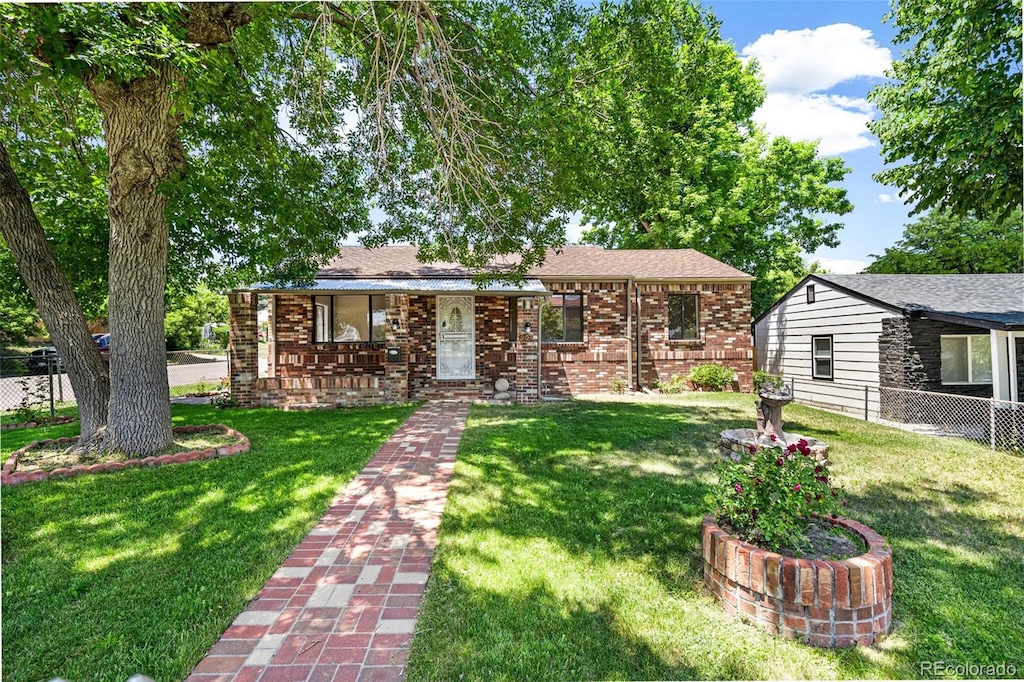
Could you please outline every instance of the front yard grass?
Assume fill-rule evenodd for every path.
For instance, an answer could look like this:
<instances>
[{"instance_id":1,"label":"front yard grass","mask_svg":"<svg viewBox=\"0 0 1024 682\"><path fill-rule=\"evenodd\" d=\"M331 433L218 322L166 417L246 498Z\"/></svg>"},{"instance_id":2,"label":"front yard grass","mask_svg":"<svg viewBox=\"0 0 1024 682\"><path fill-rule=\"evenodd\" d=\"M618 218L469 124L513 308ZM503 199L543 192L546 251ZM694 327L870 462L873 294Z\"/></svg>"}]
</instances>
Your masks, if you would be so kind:
<instances>
[{"instance_id":1,"label":"front yard grass","mask_svg":"<svg viewBox=\"0 0 1024 682\"><path fill-rule=\"evenodd\" d=\"M527 407L474 407L462 440L425 601L411 648L407 680L922 678L921 661L984 665L1011 664L1024 671L1024 631L1020 626L1024 580L1024 459L965 442L916 435L795 405L785 409L786 428L831 442L833 472L849 498L848 514L886 536L894 552L894 630L882 645L868 649L826 651L775 638L724 614L703 588L700 537L705 494L714 477L715 439L720 429L750 426L755 416L751 396L707 394L682 396L675 404L583 401Z\"/></svg>"},{"instance_id":2,"label":"front yard grass","mask_svg":"<svg viewBox=\"0 0 1024 682\"><path fill-rule=\"evenodd\" d=\"M182 680L322 514L340 487L354 476L413 409L413 405L320 412L282 412L271 410L215 410L207 406L173 405L174 425L224 423L251 438L252 451L227 458L20 485L2 490L2 602L3 679L10 682L53 679L123 681L136 672L161 681ZM78 424L3 432L1 458L32 440L77 435Z\"/></svg>"}]
</instances>

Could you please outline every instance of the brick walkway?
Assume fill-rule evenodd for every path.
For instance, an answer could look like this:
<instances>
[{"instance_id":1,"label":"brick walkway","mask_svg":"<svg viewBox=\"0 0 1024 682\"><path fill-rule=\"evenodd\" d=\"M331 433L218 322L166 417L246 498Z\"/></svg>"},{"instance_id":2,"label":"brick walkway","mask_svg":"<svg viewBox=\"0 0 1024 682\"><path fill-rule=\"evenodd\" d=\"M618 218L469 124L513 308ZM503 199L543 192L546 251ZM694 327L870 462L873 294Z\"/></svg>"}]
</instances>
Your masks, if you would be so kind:
<instances>
[{"instance_id":1,"label":"brick walkway","mask_svg":"<svg viewBox=\"0 0 1024 682\"><path fill-rule=\"evenodd\" d=\"M428 403L410 417L335 500L327 512L194 669L187 682L401 680L428 573L467 409L467 403Z\"/></svg>"}]
</instances>

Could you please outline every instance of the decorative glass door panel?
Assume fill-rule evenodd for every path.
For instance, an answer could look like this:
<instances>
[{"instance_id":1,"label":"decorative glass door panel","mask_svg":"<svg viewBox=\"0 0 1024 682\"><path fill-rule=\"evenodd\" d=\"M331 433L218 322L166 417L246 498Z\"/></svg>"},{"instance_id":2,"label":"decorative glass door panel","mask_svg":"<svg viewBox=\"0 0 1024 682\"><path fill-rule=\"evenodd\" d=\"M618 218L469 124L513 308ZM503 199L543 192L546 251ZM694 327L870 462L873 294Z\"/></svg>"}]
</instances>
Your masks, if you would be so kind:
<instances>
[{"instance_id":1,"label":"decorative glass door panel","mask_svg":"<svg viewBox=\"0 0 1024 682\"><path fill-rule=\"evenodd\" d=\"M475 379L474 297L470 296L437 296L437 380Z\"/></svg>"}]
</instances>

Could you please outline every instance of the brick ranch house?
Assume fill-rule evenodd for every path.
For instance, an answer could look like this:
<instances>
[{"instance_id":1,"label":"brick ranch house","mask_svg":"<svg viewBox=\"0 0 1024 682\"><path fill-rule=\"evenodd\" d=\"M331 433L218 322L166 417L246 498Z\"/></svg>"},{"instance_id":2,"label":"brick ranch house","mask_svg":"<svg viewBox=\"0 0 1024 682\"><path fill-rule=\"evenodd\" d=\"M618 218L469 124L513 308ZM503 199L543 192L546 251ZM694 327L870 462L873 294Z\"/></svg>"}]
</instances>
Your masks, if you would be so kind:
<instances>
[{"instance_id":1,"label":"brick ranch house","mask_svg":"<svg viewBox=\"0 0 1024 682\"><path fill-rule=\"evenodd\" d=\"M287 407L362 405L422 399L492 397L496 380L507 379L512 401L531 404L543 398L606 391L616 377L632 388L647 387L704 363L717 362L736 370L738 390L752 389L752 351L750 293L752 277L694 250L608 250L591 246L572 246L550 252L544 264L532 270L521 285L497 282L478 289L471 280L473 273L459 264L418 262L412 245L377 248L345 247L307 288L278 288L261 285L229 293L231 318L230 389L238 403ZM267 358L259 358L257 308L262 297L269 311Z\"/></svg>"}]
</instances>

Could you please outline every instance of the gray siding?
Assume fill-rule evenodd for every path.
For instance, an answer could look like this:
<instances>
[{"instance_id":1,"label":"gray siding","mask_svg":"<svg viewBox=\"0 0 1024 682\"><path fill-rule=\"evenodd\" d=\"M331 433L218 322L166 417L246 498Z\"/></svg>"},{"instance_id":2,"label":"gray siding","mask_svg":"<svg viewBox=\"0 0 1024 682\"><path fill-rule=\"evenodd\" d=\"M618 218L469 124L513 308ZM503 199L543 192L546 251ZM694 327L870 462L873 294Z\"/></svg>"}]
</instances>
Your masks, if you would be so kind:
<instances>
[{"instance_id":1,"label":"gray siding","mask_svg":"<svg viewBox=\"0 0 1024 682\"><path fill-rule=\"evenodd\" d=\"M879 356L878 339L882 329L882 319L899 316L882 307L845 294L820 281L810 281L815 288L815 302L808 304L806 300L806 285L789 293L778 307L759 321L754 329L758 369L811 381L811 337L831 335L833 339L834 382L876 386L879 382Z\"/></svg>"}]
</instances>

